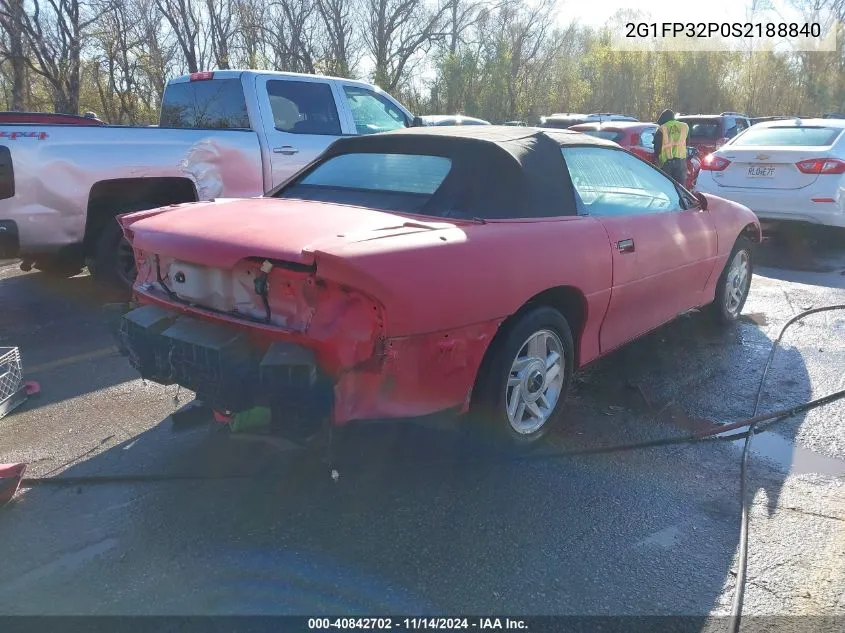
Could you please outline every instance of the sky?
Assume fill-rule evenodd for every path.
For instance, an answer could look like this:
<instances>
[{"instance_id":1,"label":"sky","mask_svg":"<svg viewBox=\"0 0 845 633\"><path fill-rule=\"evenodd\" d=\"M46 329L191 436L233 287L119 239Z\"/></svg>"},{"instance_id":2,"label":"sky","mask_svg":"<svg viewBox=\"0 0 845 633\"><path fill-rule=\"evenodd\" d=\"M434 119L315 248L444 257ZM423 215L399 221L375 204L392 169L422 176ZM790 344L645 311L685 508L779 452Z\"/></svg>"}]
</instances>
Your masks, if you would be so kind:
<instances>
[{"instance_id":1,"label":"sky","mask_svg":"<svg viewBox=\"0 0 845 633\"><path fill-rule=\"evenodd\" d=\"M557 24L561 26L569 25L574 20L583 25L594 27L604 26L620 9L633 9L652 16L649 21L662 22L743 22L751 21L764 23L771 22L795 22L802 24L805 20L800 11L794 8L790 0L592 0L557 0ZM434 79L434 68L427 66L420 71L420 77L424 82ZM371 60L365 59L362 64L362 69L367 75L373 66ZM753 19L750 18L752 4L757 5L757 12ZM488 1L493 5L493 0L481 0Z\"/></svg>"}]
</instances>

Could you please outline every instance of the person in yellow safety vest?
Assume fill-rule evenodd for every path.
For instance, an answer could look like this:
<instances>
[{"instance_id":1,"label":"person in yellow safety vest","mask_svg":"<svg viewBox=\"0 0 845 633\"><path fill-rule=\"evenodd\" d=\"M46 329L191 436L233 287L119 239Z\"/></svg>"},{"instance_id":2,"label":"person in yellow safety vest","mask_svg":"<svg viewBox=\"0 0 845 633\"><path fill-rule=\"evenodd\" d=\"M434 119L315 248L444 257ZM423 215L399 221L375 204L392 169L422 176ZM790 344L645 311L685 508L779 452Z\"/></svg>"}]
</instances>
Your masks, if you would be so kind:
<instances>
[{"instance_id":1,"label":"person in yellow safety vest","mask_svg":"<svg viewBox=\"0 0 845 633\"><path fill-rule=\"evenodd\" d=\"M654 149L655 163L669 176L682 185L687 181L687 143L689 128L687 124L675 119L675 113L669 109L665 109L657 120L659 127L654 137Z\"/></svg>"}]
</instances>

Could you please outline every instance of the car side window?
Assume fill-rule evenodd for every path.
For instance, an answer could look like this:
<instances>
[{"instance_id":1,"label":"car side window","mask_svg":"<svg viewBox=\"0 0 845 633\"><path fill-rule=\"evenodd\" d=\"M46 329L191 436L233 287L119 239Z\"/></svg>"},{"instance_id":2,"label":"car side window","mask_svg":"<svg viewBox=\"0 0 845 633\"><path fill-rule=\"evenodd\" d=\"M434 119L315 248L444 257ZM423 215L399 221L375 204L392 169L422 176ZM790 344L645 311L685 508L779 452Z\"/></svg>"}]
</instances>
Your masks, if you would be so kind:
<instances>
[{"instance_id":1,"label":"car side window","mask_svg":"<svg viewBox=\"0 0 845 633\"><path fill-rule=\"evenodd\" d=\"M383 96L365 88L354 86L344 86L344 93L352 113L357 133L362 134L368 134L382 132L407 127L408 122L403 112Z\"/></svg>"},{"instance_id":2,"label":"car side window","mask_svg":"<svg viewBox=\"0 0 845 633\"><path fill-rule=\"evenodd\" d=\"M725 117L725 138L732 138L737 135L738 131L737 123L737 119L730 117Z\"/></svg>"},{"instance_id":3,"label":"car side window","mask_svg":"<svg viewBox=\"0 0 845 633\"><path fill-rule=\"evenodd\" d=\"M654 139L657 128L652 129L646 129L641 132L640 137L640 146L653 150L654 146Z\"/></svg>"},{"instance_id":4,"label":"car side window","mask_svg":"<svg viewBox=\"0 0 845 633\"><path fill-rule=\"evenodd\" d=\"M746 119L741 118L737 118L736 120L736 124L737 134L743 131L748 128L748 123Z\"/></svg>"},{"instance_id":5,"label":"car side window","mask_svg":"<svg viewBox=\"0 0 845 633\"><path fill-rule=\"evenodd\" d=\"M168 85L164 93L159 126L163 128L226 129L249 129L250 127L243 87L239 79L215 79L213 80L172 83Z\"/></svg>"},{"instance_id":6,"label":"car side window","mask_svg":"<svg viewBox=\"0 0 845 633\"><path fill-rule=\"evenodd\" d=\"M682 209L679 191L672 180L656 169L625 151L601 147L563 147L562 152L574 186L588 214L599 216L622 216L676 211Z\"/></svg>"},{"instance_id":7,"label":"car side window","mask_svg":"<svg viewBox=\"0 0 845 633\"><path fill-rule=\"evenodd\" d=\"M331 87L328 83L282 80L269 80L266 85L276 130L296 134L307 134L337 136L342 135L340 121Z\"/></svg>"}]
</instances>

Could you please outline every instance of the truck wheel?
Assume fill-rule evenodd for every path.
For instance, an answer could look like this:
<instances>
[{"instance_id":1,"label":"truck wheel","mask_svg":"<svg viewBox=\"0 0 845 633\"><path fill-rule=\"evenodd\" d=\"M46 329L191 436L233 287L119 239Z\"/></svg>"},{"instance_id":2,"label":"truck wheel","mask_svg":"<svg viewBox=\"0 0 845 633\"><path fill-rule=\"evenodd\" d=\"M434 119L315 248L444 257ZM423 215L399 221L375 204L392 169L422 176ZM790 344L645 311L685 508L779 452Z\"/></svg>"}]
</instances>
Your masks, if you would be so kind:
<instances>
[{"instance_id":1,"label":"truck wheel","mask_svg":"<svg viewBox=\"0 0 845 633\"><path fill-rule=\"evenodd\" d=\"M531 309L520 317L493 345L479 375L476 400L472 411L474 420L513 444L522 445L533 443L542 438L559 419L570 387L574 364L574 346L570 327L561 313L547 305Z\"/></svg>"},{"instance_id":2,"label":"truck wheel","mask_svg":"<svg viewBox=\"0 0 845 633\"><path fill-rule=\"evenodd\" d=\"M124 236L121 228L116 219L112 218L105 225L97 241L93 259L93 264L91 272L96 281L106 284L121 294L130 294L137 273L133 249Z\"/></svg>"},{"instance_id":3,"label":"truck wheel","mask_svg":"<svg viewBox=\"0 0 845 633\"><path fill-rule=\"evenodd\" d=\"M744 237L738 237L717 284L715 294L715 300L709 306L710 313L718 323L727 325L736 321L739 317L749 294L753 272L752 242Z\"/></svg>"}]
</instances>

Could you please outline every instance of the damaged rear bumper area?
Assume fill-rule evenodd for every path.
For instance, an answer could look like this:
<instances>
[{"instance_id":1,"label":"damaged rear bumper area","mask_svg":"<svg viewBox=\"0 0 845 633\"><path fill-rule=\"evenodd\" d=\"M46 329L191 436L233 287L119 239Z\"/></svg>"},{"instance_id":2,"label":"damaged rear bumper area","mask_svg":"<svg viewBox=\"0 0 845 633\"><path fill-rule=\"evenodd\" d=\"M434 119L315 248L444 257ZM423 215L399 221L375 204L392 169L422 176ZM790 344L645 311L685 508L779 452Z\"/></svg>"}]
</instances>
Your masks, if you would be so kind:
<instances>
[{"instance_id":1,"label":"damaged rear bumper area","mask_svg":"<svg viewBox=\"0 0 845 633\"><path fill-rule=\"evenodd\" d=\"M265 351L252 345L243 331L199 320L153 305L147 305L134 309L122 317L119 334L122 351L128 355L131 363L143 378L164 385L176 384L196 392L198 400L218 410L233 412L243 411L254 406L267 406L273 410L274 424L297 436L311 435L330 421L333 408L333 383L320 369L312 351L305 347L291 342L273 342Z\"/></svg>"}]
</instances>

